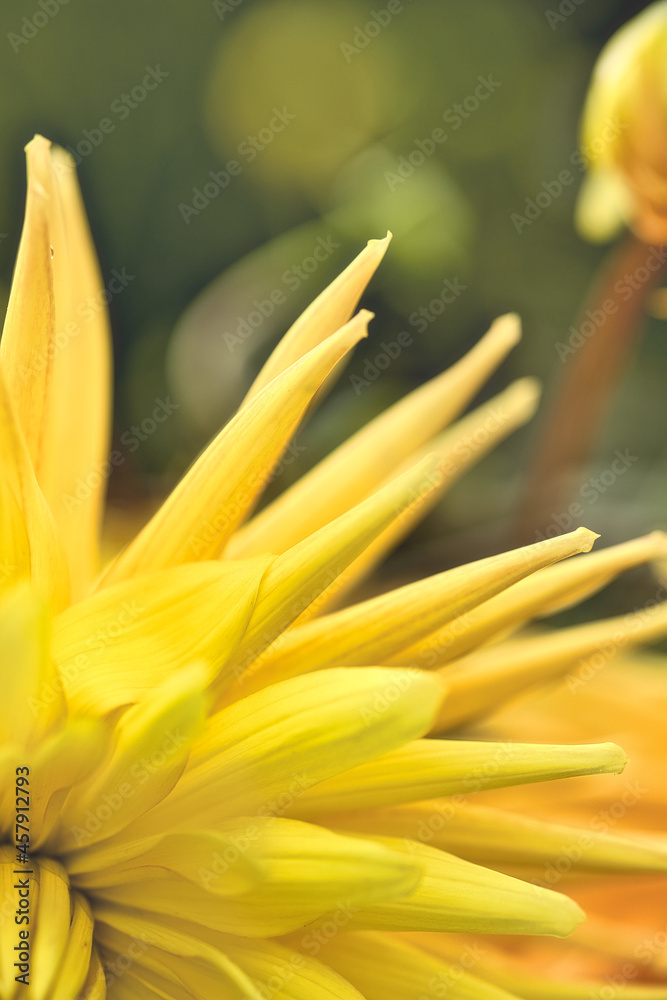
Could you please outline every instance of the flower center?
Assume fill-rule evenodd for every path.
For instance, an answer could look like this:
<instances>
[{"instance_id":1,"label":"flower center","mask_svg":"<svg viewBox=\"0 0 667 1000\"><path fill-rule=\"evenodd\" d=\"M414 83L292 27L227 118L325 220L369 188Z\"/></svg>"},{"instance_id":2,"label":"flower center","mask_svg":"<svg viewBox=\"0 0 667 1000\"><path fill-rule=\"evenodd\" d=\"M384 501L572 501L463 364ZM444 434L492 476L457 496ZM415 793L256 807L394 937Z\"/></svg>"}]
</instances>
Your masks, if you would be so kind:
<instances>
[{"instance_id":1,"label":"flower center","mask_svg":"<svg viewBox=\"0 0 667 1000\"><path fill-rule=\"evenodd\" d=\"M31 856L7 844L0 846L0 924L2 931L0 938L0 997L12 997L18 986L27 987L18 994L28 1000L66 1000L79 995L89 977L93 934L93 919L90 906L84 895L71 888L67 871L60 862L42 855Z\"/></svg>"}]
</instances>

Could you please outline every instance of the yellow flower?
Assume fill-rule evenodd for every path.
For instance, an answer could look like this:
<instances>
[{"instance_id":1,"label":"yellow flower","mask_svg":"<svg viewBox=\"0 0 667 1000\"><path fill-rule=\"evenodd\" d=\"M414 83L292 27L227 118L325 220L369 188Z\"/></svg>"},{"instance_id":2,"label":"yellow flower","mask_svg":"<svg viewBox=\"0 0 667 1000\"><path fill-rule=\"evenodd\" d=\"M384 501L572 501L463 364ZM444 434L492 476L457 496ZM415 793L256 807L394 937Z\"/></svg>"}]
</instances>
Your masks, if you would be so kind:
<instances>
[{"instance_id":1,"label":"yellow flower","mask_svg":"<svg viewBox=\"0 0 667 1000\"><path fill-rule=\"evenodd\" d=\"M652 4L621 28L606 45L597 62L588 94L582 125L582 153L591 168L583 188L578 207L578 224L583 234L594 240L607 240L623 222L628 223L640 239L649 244L661 244L667 240L667 2L662 0Z\"/></svg>"},{"instance_id":2,"label":"yellow flower","mask_svg":"<svg viewBox=\"0 0 667 1000\"><path fill-rule=\"evenodd\" d=\"M434 952L431 937L410 941L396 931L435 935L444 948L454 932L567 936L583 919L579 906L563 894L502 872L504 865L548 864L564 834L560 826L467 801L478 792L553 779L620 772L625 755L614 743L543 744L427 738L476 719L528 686L563 674L610 640L625 647L667 631L664 606L646 621L632 616L541 637L502 638L526 622L584 598L626 568L666 555L661 534L557 564L591 548L595 535L583 529L440 574L336 611L346 594L435 502L452 480L533 412L536 387L525 379L450 426L519 336L516 317L503 317L462 361L382 414L254 518L251 511L283 450L331 372L365 333L370 313L351 316L389 241L373 241L295 323L264 366L239 410L136 538L98 576L96 563L108 430L109 354L106 313L80 304L101 301L99 274L70 159L39 136L29 144L26 218L0 351L0 471L2 551L0 610L2 800L0 996L33 1000L188 998L394 1000L443 995L504 1000L516 995L485 977L474 944L454 958ZM577 870L655 874L667 868L666 847L595 832Z\"/></svg>"}]
</instances>

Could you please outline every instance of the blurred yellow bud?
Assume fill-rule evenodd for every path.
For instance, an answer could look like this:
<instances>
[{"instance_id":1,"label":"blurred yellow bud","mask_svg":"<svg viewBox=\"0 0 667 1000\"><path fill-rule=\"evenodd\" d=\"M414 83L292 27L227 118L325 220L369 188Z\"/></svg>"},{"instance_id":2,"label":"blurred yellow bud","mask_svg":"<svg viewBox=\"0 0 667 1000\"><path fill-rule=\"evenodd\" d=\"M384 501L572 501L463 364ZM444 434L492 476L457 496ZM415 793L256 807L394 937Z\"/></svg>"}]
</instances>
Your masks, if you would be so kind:
<instances>
[{"instance_id":1,"label":"blurred yellow bud","mask_svg":"<svg viewBox=\"0 0 667 1000\"><path fill-rule=\"evenodd\" d=\"M653 244L667 242L667 2L661 0L650 6L620 29L605 46L595 67L583 116L581 153L590 172L582 188L577 211L577 224L582 235L596 242L608 239L626 222L642 241Z\"/></svg>"}]
</instances>

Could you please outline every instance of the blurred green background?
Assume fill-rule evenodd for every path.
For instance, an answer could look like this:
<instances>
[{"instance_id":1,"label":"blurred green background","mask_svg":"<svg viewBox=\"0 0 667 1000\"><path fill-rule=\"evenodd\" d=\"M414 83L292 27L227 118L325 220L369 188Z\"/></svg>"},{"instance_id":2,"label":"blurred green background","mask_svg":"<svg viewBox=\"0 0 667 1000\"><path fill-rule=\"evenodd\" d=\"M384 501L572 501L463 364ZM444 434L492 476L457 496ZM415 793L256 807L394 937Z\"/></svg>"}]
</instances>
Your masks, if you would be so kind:
<instances>
[{"instance_id":1,"label":"blurred green background","mask_svg":"<svg viewBox=\"0 0 667 1000\"><path fill-rule=\"evenodd\" d=\"M578 121L592 65L606 38L645 3L538 0L380 0L373 4L351 0L216 0L209 2L34 0L3 3L0 72L0 292L5 299L21 227L25 186L22 147L36 130L77 152L82 186L106 281L114 270L132 277L110 303L116 363L115 444L129 453L108 484L113 504L164 492L234 408L271 347L300 311L371 238L395 232L389 254L363 302L376 312L371 342L361 345L332 395L298 439L303 451L279 476L281 488L364 420L462 354L499 313L516 309L524 320L524 339L485 392L485 398L519 375L536 374L549 389L562 366L554 345L564 339L606 249L585 244L573 229L574 203L582 175L571 159L578 147ZM586 511L584 522L613 542L662 524L667 469L662 419L667 349L660 323L652 321L621 384L588 476L606 468L616 448L629 449L641 459ZM464 478L413 540L397 571L418 559L430 568L496 548L511 513L534 429L522 430ZM349 375L362 375L365 359L404 329L414 342L364 391L355 391ZM576 177L535 220L518 231L511 217L566 168ZM174 415L130 454L122 437L168 396L180 405ZM246 340L237 333L253 312L279 288L281 301ZM429 307L449 281L458 291L436 316Z\"/></svg>"}]
</instances>

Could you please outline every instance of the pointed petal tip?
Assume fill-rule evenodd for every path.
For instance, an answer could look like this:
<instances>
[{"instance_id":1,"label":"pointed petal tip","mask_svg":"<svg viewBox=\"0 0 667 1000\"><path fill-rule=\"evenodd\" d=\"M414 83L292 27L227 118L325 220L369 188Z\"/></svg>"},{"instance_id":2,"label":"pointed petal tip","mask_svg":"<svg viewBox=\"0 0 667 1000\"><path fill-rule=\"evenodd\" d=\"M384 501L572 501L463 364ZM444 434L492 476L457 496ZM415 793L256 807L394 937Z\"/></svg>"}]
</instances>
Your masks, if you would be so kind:
<instances>
[{"instance_id":1,"label":"pointed petal tip","mask_svg":"<svg viewBox=\"0 0 667 1000\"><path fill-rule=\"evenodd\" d=\"M343 331L347 331L349 338L351 347L358 343L362 340L368 338L369 334L368 328L370 323L375 317L374 313L366 309L361 309L338 331L336 331L336 335Z\"/></svg>"},{"instance_id":2,"label":"pointed petal tip","mask_svg":"<svg viewBox=\"0 0 667 1000\"><path fill-rule=\"evenodd\" d=\"M526 415L525 419L528 420L534 413L540 400L542 392L542 386L538 379L528 376L517 380L510 385L505 392L506 400L519 409L525 410Z\"/></svg>"},{"instance_id":3,"label":"pointed petal tip","mask_svg":"<svg viewBox=\"0 0 667 1000\"><path fill-rule=\"evenodd\" d=\"M49 149L52 144L50 140L36 132L32 139L24 146L24 150L27 154L34 149L40 148L45 149Z\"/></svg>"},{"instance_id":4,"label":"pointed petal tip","mask_svg":"<svg viewBox=\"0 0 667 1000\"><path fill-rule=\"evenodd\" d=\"M589 552L597 539L601 537L600 534L582 526L563 536L578 540L580 547L579 552Z\"/></svg>"},{"instance_id":5,"label":"pointed petal tip","mask_svg":"<svg viewBox=\"0 0 667 1000\"><path fill-rule=\"evenodd\" d=\"M367 309L362 308L353 318L350 322L358 321L362 321L368 324L371 320L375 318L375 313Z\"/></svg>"},{"instance_id":6,"label":"pointed petal tip","mask_svg":"<svg viewBox=\"0 0 667 1000\"><path fill-rule=\"evenodd\" d=\"M663 557L667 557L667 532L660 530L654 530L646 536L646 540L654 545L656 549L656 555Z\"/></svg>"},{"instance_id":7,"label":"pointed petal tip","mask_svg":"<svg viewBox=\"0 0 667 1000\"><path fill-rule=\"evenodd\" d=\"M582 924L587 921L587 916L583 909L570 897L563 895L563 906L562 913L563 921L561 926L558 930L554 930L555 936L562 937L567 937Z\"/></svg>"},{"instance_id":8,"label":"pointed petal tip","mask_svg":"<svg viewBox=\"0 0 667 1000\"><path fill-rule=\"evenodd\" d=\"M383 257L393 237L393 233L388 229L385 236L380 238L373 238L367 241L367 248L375 248L380 253L380 257Z\"/></svg>"},{"instance_id":9,"label":"pointed petal tip","mask_svg":"<svg viewBox=\"0 0 667 1000\"><path fill-rule=\"evenodd\" d=\"M522 332L522 326L521 319L518 313L511 312L497 317L493 322L489 330L489 335L507 344L508 349L514 346L521 340Z\"/></svg>"}]
</instances>

